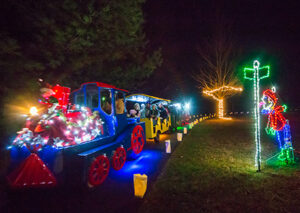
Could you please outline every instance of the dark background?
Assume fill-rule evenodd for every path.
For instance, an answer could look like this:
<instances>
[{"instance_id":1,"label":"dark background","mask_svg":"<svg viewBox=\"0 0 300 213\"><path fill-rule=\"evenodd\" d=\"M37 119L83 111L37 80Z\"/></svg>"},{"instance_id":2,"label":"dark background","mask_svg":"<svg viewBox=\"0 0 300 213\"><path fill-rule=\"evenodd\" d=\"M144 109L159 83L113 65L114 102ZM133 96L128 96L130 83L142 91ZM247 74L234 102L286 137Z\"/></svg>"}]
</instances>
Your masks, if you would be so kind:
<instances>
[{"instance_id":1,"label":"dark background","mask_svg":"<svg viewBox=\"0 0 300 213\"><path fill-rule=\"evenodd\" d=\"M300 18L298 1L253 1L249 0L237 1L184 0L162 1L148 0L144 6L145 16L145 30L152 49L161 46L164 61L162 67L157 70L149 81L148 91L156 95L174 99L183 97L192 101L194 108L194 113L213 111L215 106L212 100L202 97L193 79L190 75L198 70L199 57L196 48L206 37L214 24L215 10L220 10L223 14L232 24L232 33L236 47L242 50L238 60L238 65L235 70L245 89L242 95L235 95L227 101L227 111L251 110L250 103L252 92L252 82L242 80L242 69L246 65L251 67L253 60L259 59L262 65L271 65L271 77L262 81L262 89L275 85L282 101L292 109L300 107L300 90L298 85L300 60Z\"/></svg>"},{"instance_id":2,"label":"dark background","mask_svg":"<svg viewBox=\"0 0 300 213\"><path fill-rule=\"evenodd\" d=\"M161 66L152 73L141 68L136 72L128 72L124 69L108 72L106 68L90 67L87 75L62 66L62 70L67 70L68 78L60 78L66 82L48 82L54 84L59 83L66 86L70 86L72 90L78 88L79 84L85 81L102 81L131 91L144 93L181 102L190 102L192 107L191 114L215 112L216 105L215 101L203 96L191 74L198 72L201 65L201 57L197 50L203 42L207 41L214 33L213 29L220 25L216 18L219 11L226 22L232 23L232 29L227 31L231 36L236 49L240 54L236 60L237 65L233 71L240 80L240 85L244 87L243 93L235 95L225 101L225 111L250 111L252 107L252 82L243 79L243 66L251 67L254 59L259 59L262 65L271 65L271 77L261 81L261 90L276 86L281 103L287 104L288 108L293 110L300 107L300 91L298 86L300 59L300 29L299 1L275 1L265 0L261 1L239 0L222 1L218 0L145 0L143 7L144 22L143 27L148 42L145 52L150 53L161 48L163 62ZM30 6L21 1L4 1L0 6L3 12L0 20L1 28L0 34L6 30L14 36L20 37L19 42L23 49L27 51L24 33L30 35L36 33L29 30L35 26L37 32L45 25L34 25L30 20L36 20L22 8L28 9ZM9 76L10 82L3 82L1 98L8 96L3 102L12 111L14 116L20 116L9 106L20 105L27 110L32 104L25 105L26 93L22 90L32 81L36 81L36 71L26 73L23 69L23 62L28 61L25 54L24 61L20 60L19 63L8 61L11 65L17 64L16 72L11 73L6 70L0 70L4 77ZM45 76L57 80L55 73L65 73L53 68L41 73ZM1 122L9 132L15 132L16 127L10 128L7 121L16 119L14 118L9 119L3 116ZM42 1L37 1L40 5L45 6L44 10L49 12L54 20L60 20L57 14L52 12ZM38 87L27 87L31 89L25 92L35 101L32 94L39 95ZM120 73L128 73L128 78L123 85L119 84L118 78ZM144 71L152 76L143 78L140 85L135 87L133 82L140 82L137 76L142 75ZM134 62L139 54L134 54L123 64ZM118 17L121 12L114 9L114 17ZM76 61L75 59L66 54L67 61ZM79 0L82 7L86 5L87 0ZM137 44L133 42L133 46L144 46L144 42ZM37 41L29 37L31 46ZM53 4L59 8L60 4L53 0ZM14 2L14 7L9 7L8 2ZM112 36L113 31L107 33L108 38ZM68 26L68 23L63 23L60 27ZM34 11L40 16L39 8ZM65 10L58 10L62 16ZM126 11L132 8L123 6ZM46 45L49 37L45 35ZM110 77L104 74L113 73ZM128 50L129 45L122 49ZM5 4L11 10L6 10ZM126 21L129 15L123 17ZM60 49L54 48L54 53ZM130 53L136 53L134 48ZM43 49L37 45L36 49ZM28 55L35 60L35 56ZM82 48L81 53L87 49ZM30 2L35 6L35 1ZM99 73L95 78L94 73ZM117 24L116 29L121 28ZM26 26L21 25L24 21ZM117 50L121 49L118 45ZM102 57L101 53L98 57Z\"/></svg>"}]
</instances>

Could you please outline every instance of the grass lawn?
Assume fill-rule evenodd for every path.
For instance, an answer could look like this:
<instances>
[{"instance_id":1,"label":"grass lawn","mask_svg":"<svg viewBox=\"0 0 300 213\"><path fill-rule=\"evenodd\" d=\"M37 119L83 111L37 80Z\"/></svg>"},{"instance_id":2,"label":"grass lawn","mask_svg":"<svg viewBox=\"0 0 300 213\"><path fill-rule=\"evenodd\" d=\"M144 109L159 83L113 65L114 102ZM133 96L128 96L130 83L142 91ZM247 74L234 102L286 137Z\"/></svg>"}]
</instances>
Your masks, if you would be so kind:
<instances>
[{"instance_id":1,"label":"grass lawn","mask_svg":"<svg viewBox=\"0 0 300 213\"><path fill-rule=\"evenodd\" d=\"M195 127L178 147L172 155L163 171L154 185L147 193L143 204L139 210L142 212L149 212L153 213L164 212L300 212L300 171L299 162L294 165L285 166L266 160L277 152L277 146L269 136L262 136L262 142L263 164L261 173L257 173L253 165L255 153L254 131L254 127L250 119L234 119L233 121L212 119L201 123ZM295 144L295 137L293 141Z\"/></svg>"}]
</instances>

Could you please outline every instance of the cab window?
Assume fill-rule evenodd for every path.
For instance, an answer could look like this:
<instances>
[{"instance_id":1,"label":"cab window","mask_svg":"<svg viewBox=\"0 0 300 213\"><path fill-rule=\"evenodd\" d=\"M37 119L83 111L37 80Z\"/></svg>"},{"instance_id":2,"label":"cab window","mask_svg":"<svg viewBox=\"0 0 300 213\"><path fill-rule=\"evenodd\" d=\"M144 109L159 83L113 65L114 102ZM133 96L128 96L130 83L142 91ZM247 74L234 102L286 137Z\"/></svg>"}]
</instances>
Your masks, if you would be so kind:
<instances>
[{"instance_id":1,"label":"cab window","mask_svg":"<svg viewBox=\"0 0 300 213\"><path fill-rule=\"evenodd\" d=\"M115 102L116 114L124 114L125 112L124 94L122 92L116 91L115 94Z\"/></svg>"},{"instance_id":2,"label":"cab window","mask_svg":"<svg viewBox=\"0 0 300 213\"><path fill-rule=\"evenodd\" d=\"M82 106L84 106L84 93L82 92L78 92L75 99L76 100L76 104Z\"/></svg>"},{"instance_id":3,"label":"cab window","mask_svg":"<svg viewBox=\"0 0 300 213\"><path fill-rule=\"evenodd\" d=\"M112 97L111 90L109 89L101 89L100 93L101 101L100 100L101 104L101 108L105 113L110 114L112 113L112 101L111 103Z\"/></svg>"},{"instance_id":4,"label":"cab window","mask_svg":"<svg viewBox=\"0 0 300 213\"><path fill-rule=\"evenodd\" d=\"M98 89L97 85L88 85L86 86L87 102L87 106L92 109L94 108L98 108L99 104L99 98Z\"/></svg>"}]
</instances>

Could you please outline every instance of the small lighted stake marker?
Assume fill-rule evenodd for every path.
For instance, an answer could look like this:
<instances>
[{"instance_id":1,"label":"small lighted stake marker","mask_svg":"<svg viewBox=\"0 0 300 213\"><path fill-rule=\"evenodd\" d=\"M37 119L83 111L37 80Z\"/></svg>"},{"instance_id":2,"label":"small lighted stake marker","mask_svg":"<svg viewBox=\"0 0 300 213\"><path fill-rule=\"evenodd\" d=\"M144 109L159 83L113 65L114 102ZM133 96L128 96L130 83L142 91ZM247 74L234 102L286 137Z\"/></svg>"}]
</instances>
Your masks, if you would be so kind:
<instances>
[{"instance_id":1,"label":"small lighted stake marker","mask_svg":"<svg viewBox=\"0 0 300 213\"><path fill-rule=\"evenodd\" d=\"M133 175L134 181L134 193L136 197L143 198L147 188L147 176L146 174L140 175L142 174L135 174Z\"/></svg>"},{"instance_id":2,"label":"small lighted stake marker","mask_svg":"<svg viewBox=\"0 0 300 213\"><path fill-rule=\"evenodd\" d=\"M178 142L182 141L183 133L177 133L177 141L180 141Z\"/></svg>"},{"instance_id":3,"label":"small lighted stake marker","mask_svg":"<svg viewBox=\"0 0 300 213\"><path fill-rule=\"evenodd\" d=\"M167 153L171 153L171 141L169 140L165 140L166 152Z\"/></svg>"},{"instance_id":4,"label":"small lighted stake marker","mask_svg":"<svg viewBox=\"0 0 300 213\"><path fill-rule=\"evenodd\" d=\"M260 100L259 95L259 82L261 79L268 78L270 73L270 67L268 66L260 67L260 62L256 59L253 63L253 68L244 68L244 78L249 80L253 80L254 84L253 83L254 91L254 108L255 128L255 137L256 147L255 166L257 167L257 171L260 172L261 170L261 152L260 131L260 121L259 104ZM265 72L266 73L262 74L261 74L264 70Z\"/></svg>"}]
</instances>

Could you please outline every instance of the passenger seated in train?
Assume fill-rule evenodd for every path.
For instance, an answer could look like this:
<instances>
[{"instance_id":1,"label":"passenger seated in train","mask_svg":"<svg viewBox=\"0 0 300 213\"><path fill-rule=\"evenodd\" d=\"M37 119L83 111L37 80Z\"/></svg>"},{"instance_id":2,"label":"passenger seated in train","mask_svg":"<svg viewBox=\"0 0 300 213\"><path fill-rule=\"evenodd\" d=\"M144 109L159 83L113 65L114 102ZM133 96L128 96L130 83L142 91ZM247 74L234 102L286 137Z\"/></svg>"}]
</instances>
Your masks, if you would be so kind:
<instances>
[{"instance_id":1,"label":"passenger seated in train","mask_svg":"<svg viewBox=\"0 0 300 213\"><path fill-rule=\"evenodd\" d=\"M164 109L165 108L167 115L167 120L171 119L170 118L170 108L169 110L168 105L163 105Z\"/></svg>"},{"instance_id":2,"label":"passenger seated in train","mask_svg":"<svg viewBox=\"0 0 300 213\"><path fill-rule=\"evenodd\" d=\"M106 90L102 90L100 91L101 99L101 108L106 114L110 115L112 112L112 98L111 93L110 91L105 89Z\"/></svg>"},{"instance_id":3,"label":"passenger seated in train","mask_svg":"<svg viewBox=\"0 0 300 213\"><path fill-rule=\"evenodd\" d=\"M145 117L150 119L151 117L150 113L151 115L151 106L149 102L146 104L145 113Z\"/></svg>"},{"instance_id":4,"label":"passenger seated in train","mask_svg":"<svg viewBox=\"0 0 300 213\"><path fill-rule=\"evenodd\" d=\"M132 109L129 111L130 117L140 117L140 105L137 103L134 104L134 109Z\"/></svg>"},{"instance_id":5,"label":"passenger seated in train","mask_svg":"<svg viewBox=\"0 0 300 213\"><path fill-rule=\"evenodd\" d=\"M146 117L145 113L146 114L145 104L141 104L140 116L141 118L145 118Z\"/></svg>"},{"instance_id":6,"label":"passenger seated in train","mask_svg":"<svg viewBox=\"0 0 300 213\"><path fill-rule=\"evenodd\" d=\"M167 119L168 117L168 116L167 112L165 108L162 104L161 102L158 106L158 110L161 118L163 119Z\"/></svg>"},{"instance_id":7,"label":"passenger seated in train","mask_svg":"<svg viewBox=\"0 0 300 213\"><path fill-rule=\"evenodd\" d=\"M117 93L115 102L116 110L116 114L123 114L125 111L124 97L121 93Z\"/></svg>"},{"instance_id":8,"label":"passenger seated in train","mask_svg":"<svg viewBox=\"0 0 300 213\"><path fill-rule=\"evenodd\" d=\"M157 122L159 115L159 111L157 109L155 103L154 105L153 103L152 108L150 112L150 118L154 119L153 120L153 125L156 125L157 123Z\"/></svg>"},{"instance_id":9,"label":"passenger seated in train","mask_svg":"<svg viewBox=\"0 0 300 213\"><path fill-rule=\"evenodd\" d=\"M106 112L107 114L111 114L112 109L111 104L109 100L106 100L101 102L101 107L105 113Z\"/></svg>"}]
</instances>

